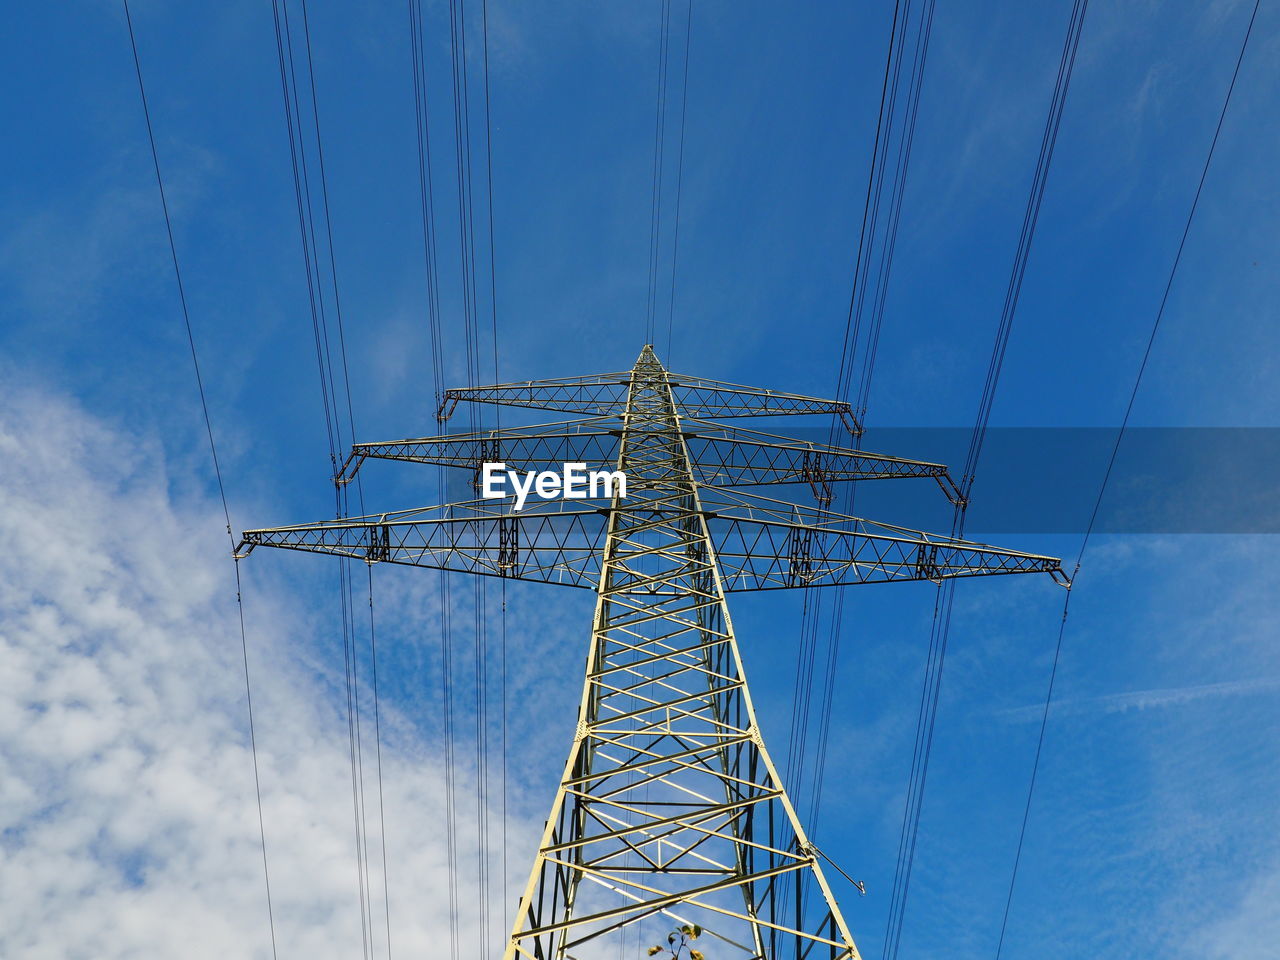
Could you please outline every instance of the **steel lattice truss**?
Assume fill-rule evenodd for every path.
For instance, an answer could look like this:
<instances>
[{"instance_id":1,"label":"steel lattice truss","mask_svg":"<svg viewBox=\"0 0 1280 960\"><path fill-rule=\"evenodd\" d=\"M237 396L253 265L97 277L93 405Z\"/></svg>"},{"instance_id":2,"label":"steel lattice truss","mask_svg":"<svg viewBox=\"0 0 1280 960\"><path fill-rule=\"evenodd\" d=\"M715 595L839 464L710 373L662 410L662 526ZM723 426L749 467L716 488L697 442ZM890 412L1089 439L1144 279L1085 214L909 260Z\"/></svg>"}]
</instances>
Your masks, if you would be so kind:
<instances>
[{"instance_id":1,"label":"steel lattice truss","mask_svg":"<svg viewBox=\"0 0 1280 960\"><path fill-rule=\"evenodd\" d=\"M1063 579L1057 559L950 538L716 488L701 487L697 517L707 526L726 592L906 580L934 580L997 574L1044 572ZM355 558L596 589L600 584L611 506L577 506L564 501L530 501L522 512L512 513L503 501L478 500L443 506L244 532L244 547L272 546ZM683 516L657 519L655 529L685 521ZM655 582L644 587L647 593L667 588Z\"/></svg>"},{"instance_id":2,"label":"steel lattice truss","mask_svg":"<svg viewBox=\"0 0 1280 960\"><path fill-rule=\"evenodd\" d=\"M634 371L598 375L452 389L445 391L437 418L445 421L460 401L506 405L601 416L619 416L627 404ZM821 399L701 378L667 373L668 387L682 414L692 417L732 417L804 414L836 414L856 434L862 433L848 403Z\"/></svg>"},{"instance_id":3,"label":"steel lattice truss","mask_svg":"<svg viewBox=\"0 0 1280 960\"><path fill-rule=\"evenodd\" d=\"M497 402L593 414L592 418L544 426L356 446L337 481L346 482L369 457L474 469L487 460L533 470L570 460L624 471L629 496L608 501L537 501L516 513L506 500L482 500L328 522L246 531L241 555L258 545L592 588L597 600L577 732L504 956L544 959L615 957L620 944L657 944L674 924L697 924L718 941L717 957L853 960L859 953L760 734L725 598L729 591L1041 572L1065 583L1059 560L915 531L744 493L735 486L807 482L823 504L832 481L930 476L956 497L944 466L792 440L715 424L701 417L849 412L839 403L671 375L646 346L633 370L625 374L448 391L444 412L460 401Z\"/></svg>"},{"instance_id":4,"label":"steel lattice truss","mask_svg":"<svg viewBox=\"0 0 1280 960\"><path fill-rule=\"evenodd\" d=\"M954 503L960 495L945 465L804 441L682 415L680 433L686 443L695 480L701 485L744 486L785 483L809 483L820 502L830 502L833 481L928 477L935 479ZM521 469L543 469L568 462L583 462L591 469L616 467L623 431L615 415L580 420L446 436L354 445L342 472L341 482L349 482L366 459L387 459L479 470L484 462L502 462Z\"/></svg>"}]
</instances>

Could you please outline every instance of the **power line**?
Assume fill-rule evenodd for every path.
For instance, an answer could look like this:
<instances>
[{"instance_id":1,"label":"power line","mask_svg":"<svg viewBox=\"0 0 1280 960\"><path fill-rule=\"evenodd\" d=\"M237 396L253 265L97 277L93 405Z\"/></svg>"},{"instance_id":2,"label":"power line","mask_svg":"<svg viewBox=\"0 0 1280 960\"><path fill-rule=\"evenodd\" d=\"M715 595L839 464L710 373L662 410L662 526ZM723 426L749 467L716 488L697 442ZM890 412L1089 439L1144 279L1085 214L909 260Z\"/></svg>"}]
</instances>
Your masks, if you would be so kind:
<instances>
[{"instance_id":1,"label":"power line","mask_svg":"<svg viewBox=\"0 0 1280 960\"><path fill-rule=\"evenodd\" d=\"M666 117L667 66L668 62L671 0L662 0L660 7L659 49L651 191L651 210L649 256L649 271L647 291L645 327L645 343L652 343L654 338L655 305L661 222L661 201L664 170L664 152Z\"/></svg>"},{"instance_id":2,"label":"power line","mask_svg":"<svg viewBox=\"0 0 1280 960\"><path fill-rule=\"evenodd\" d=\"M927 1L917 30L912 71L908 86L906 123L899 140L895 175L890 194L890 220L883 240L872 308L872 322L865 349L859 386L854 407L856 421L864 427L880 338L903 200L905 194L920 98L923 87L934 9L934 0ZM810 822L817 823L825 779L827 753L834 695L836 670L843 632L845 593L839 590L834 598L827 647L828 656L825 674L825 684L818 711L818 744L816 750L810 804ZM855 511L856 485L849 485L845 493L845 513L852 515ZM862 441L860 436L854 438L854 447L860 449Z\"/></svg>"},{"instance_id":3,"label":"power line","mask_svg":"<svg viewBox=\"0 0 1280 960\"><path fill-rule=\"evenodd\" d=\"M1049 113L1042 139L1037 165L1023 221L1014 263L1007 288L997 335L997 345L989 365L979 409L978 428L974 430L961 481L962 491L967 498L974 481L974 473L981 451L994 402L994 398L1026 270L1054 150L1056 143L1089 0L1076 0L1073 7Z\"/></svg>"},{"instance_id":4,"label":"power line","mask_svg":"<svg viewBox=\"0 0 1280 960\"><path fill-rule=\"evenodd\" d=\"M341 419L326 317L322 271L308 167L306 139L287 0L272 2L283 97L285 105L301 239L306 265L315 350L325 416L331 471L335 479L335 517L345 516L344 491L336 482L342 444ZM339 612L343 647L354 841L363 956L369 957L372 949L372 909L369 889L363 793L363 764L359 717L358 686L353 645L353 624L349 566L345 561L339 564ZM340 304L327 201L327 185L322 187L326 200L321 212L330 246L330 279L336 318L340 326ZM303 3L305 49L312 96L315 139L318 148L321 143L305 7ZM350 413L350 383L344 380Z\"/></svg>"},{"instance_id":5,"label":"power line","mask_svg":"<svg viewBox=\"0 0 1280 960\"><path fill-rule=\"evenodd\" d=\"M894 61L894 52L898 34L901 0L895 0L893 15L883 75L882 86L863 210L854 265L854 273L837 381L837 394L838 398L845 381L845 366L850 363L850 349L856 347L857 335L854 329L855 307L860 286L861 265L864 251L868 238L868 225L873 194L877 181L876 175L877 163L886 117L886 110L891 72ZM831 430L833 436L837 419L833 416Z\"/></svg>"},{"instance_id":6,"label":"power line","mask_svg":"<svg viewBox=\"0 0 1280 960\"><path fill-rule=\"evenodd\" d=\"M889 91L895 58L895 50L900 48L901 0L895 3L888 44L867 185L854 265L854 273L836 390L837 399L844 399L846 364L850 362L850 349L856 349L860 319L855 324L855 310L861 285L863 256L873 238L874 224L871 215L873 198L878 202L878 170L882 169L881 153L888 148L888 131L892 126L892 109ZM813 670L816 660L816 649L823 599L820 594L811 598L806 594L802 608L800 628L801 639L793 695L786 772L791 788L798 793L803 777L803 765L809 720ZM828 442L834 442L839 420L833 415L828 430Z\"/></svg>"},{"instance_id":7,"label":"power line","mask_svg":"<svg viewBox=\"0 0 1280 960\"><path fill-rule=\"evenodd\" d=\"M278 59L289 139L299 226L305 263L314 340L326 425L332 473L336 474L338 467L337 451L343 447L332 368L318 239L315 228L303 117L293 52L292 30L288 19L288 0L272 0Z\"/></svg>"},{"instance_id":8,"label":"power line","mask_svg":"<svg viewBox=\"0 0 1280 960\"><path fill-rule=\"evenodd\" d=\"M440 286L435 225L434 181L432 171L424 16L420 0L409 0L410 34L412 55L418 166L425 275L427 290L426 304L432 362L435 405L438 410L443 393L444 367L443 327L440 318ZM454 752L452 689L452 631L450 582L446 572L437 573L437 588L441 603L440 616L441 696L444 751L445 836L449 876L448 889L450 956L457 960L460 947L456 812L456 764ZM445 499L445 467L436 470L441 502Z\"/></svg>"},{"instance_id":9,"label":"power line","mask_svg":"<svg viewBox=\"0 0 1280 960\"><path fill-rule=\"evenodd\" d=\"M904 55L907 35L912 32L913 13L910 1L894 10L860 236L840 370L837 380L837 395L848 401L852 388L852 373L863 326L871 264L878 246L879 260L871 303L871 328L865 339L861 376L854 405L856 422L864 426L893 260L927 59L934 4L929 0L915 19L914 51L910 59ZM802 611L802 656L797 665L797 694L793 704L794 789L800 790L813 710L814 676L824 676L816 719L818 730L809 795L809 822L816 822L821 802L836 672L843 631L845 593L839 590L828 608L820 594ZM897 130L899 92L906 65L910 63L901 131ZM815 672L824 612L827 622L825 634L826 670ZM856 487L850 485L843 494L842 513L854 514ZM880 209L887 195L889 217L882 238L879 233ZM897 155L891 180L885 175L896 132ZM837 426L834 417L829 429L829 442L834 442ZM854 448L861 448L861 435L854 436ZM809 678L801 685L800 676Z\"/></svg>"},{"instance_id":10,"label":"power line","mask_svg":"<svg viewBox=\"0 0 1280 960\"><path fill-rule=\"evenodd\" d=\"M855 357L863 340L862 334L872 262L879 248L879 261L872 304L872 331L864 338L862 370L854 416L858 428L852 445L859 449L889 280L901 207L907 180L919 99L923 84L933 9L932 0L915 16L911 1L895 5L887 49L881 95L852 281L848 315L836 390L838 399L849 401ZM818 730L810 783L808 822L816 824L825 780L825 767L845 605L844 591L839 589L829 606L821 592L806 600L801 617L801 644L792 709L792 732L788 767L792 789L799 799L803 791L810 727L816 722ZM856 485L849 485L842 494L841 511L848 516L854 513ZM817 666L821 638L825 653L824 680L819 684ZM828 442L835 444L839 421L833 416L828 429ZM904 73L908 73L904 110L899 111L898 104ZM897 157L891 178L886 176L896 136ZM910 60L905 54L907 37L914 31L914 52ZM881 233L880 210L887 201L890 215ZM817 710L814 706L815 684L820 687Z\"/></svg>"},{"instance_id":11,"label":"power line","mask_svg":"<svg viewBox=\"0 0 1280 960\"><path fill-rule=\"evenodd\" d=\"M380 833L381 837L382 868L384 891L384 917L386 926L388 958L392 956L391 937L391 925L389 913L389 884L386 848L385 813L383 793L380 717L376 639L373 594L372 565L366 565L368 580L370 645L374 703L375 743L377 754L377 765L379 821L384 826Z\"/></svg>"},{"instance_id":12,"label":"power line","mask_svg":"<svg viewBox=\"0 0 1280 960\"><path fill-rule=\"evenodd\" d=\"M952 536L963 537L967 503L970 498L1021 291L1061 123L1087 9L1087 0L1075 0L1069 22L1009 281L959 487L961 498L953 513ZM950 582L938 587L915 738L889 915L887 920L883 956L887 959L897 957L903 928L932 746L954 603L955 585Z\"/></svg>"},{"instance_id":13,"label":"power line","mask_svg":"<svg viewBox=\"0 0 1280 960\"><path fill-rule=\"evenodd\" d=\"M481 360L480 302L478 284L470 114L470 84L468 64L465 0L451 0L449 5L454 124L463 302L463 316L467 363L467 384L472 387L480 380ZM480 948L486 952L491 892L488 864L489 807L489 688L487 589L483 580L473 584L475 750L477 773L475 813L477 829L476 863L479 892ZM490 299L495 375L499 363L494 262L491 142L491 116L488 85L487 6L482 12L486 145L486 193L489 233ZM472 431L481 426L474 409L468 411Z\"/></svg>"},{"instance_id":14,"label":"power line","mask_svg":"<svg viewBox=\"0 0 1280 960\"><path fill-rule=\"evenodd\" d=\"M681 117L677 166L676 195L674 215L672 260L672 271L668 315L667 364L671 364L674 307L678 261L680 217L682 194L683 168L687 111L688 76L692 26L692 14L693 0L689 0L686 22L684 60L681 89Z\"/></svg>"},{"instance_id":15,"label":"power line","mask_svg":"<svg viewBox=\"0 0 1280 960\"><path fill-rule=\"evenodd\" d=\"M431 161L425 57L422 32L422 16L420 0L409 0L410 33L415 101L415 128L418 152L418 167L425 275L427 290L426 302L435 394L435 407L439 407L443 378L443 350L439 319L438 273L434 221L434 200Z\"/></svg>"},{"instance_id":16,"label":"power line","mask_svg":"<svg viewBox=\"0 0 1280 960\"><path fill-rule=\"evenodd\" d=\"M235 575L236 597L246 694L246 700L263 866L264 885L273 958L277 951L265 834L260 773L256 744L256 728L253 709L246 629L238 559L234 558L235 542L229 513L229 509L212 426L177 253L164 183L159 160L131 14L127 0L122 0L151 153L188 343L220 499L226 523L226 532L231 543Z\"/></svg>"},{"instance_id":17,"label":"power line","mask_svg":"<svg viewBox=\"0 0 1280 960\"><path fill-rule=\"evenodd\" d=\"M1260 0L1256 0L1251 14L1188 214L1124 413L1099 489L1077 557L1072 578L1074 587L1124 437L1164 314L1235 87L1260 5ZM1028 787L996 952L997 960L1002 953L1014 891L1028 824L1064 638L1072 591L1069 590L1064 601Z\"/></svg>"},{"instance_id":18,"label":"power line","mask_svg":"<svg viewBox=\"0 0 1280 960\"><path fill-rule=\"evenodd\" d=\"M901 0L896 0L892 19L867 186L854 266L854 276L837 380L836 396L840 398L851 341L858 337L854 329L854 313L864 248L867 242L870 208L877 180L876 173L885 122L890 78L898 35ZM808 723L808 690L804 677L811 676L815 657L812 651L821 596L811 597L807 591L803 601L800 627L801 643L797 660L785 774L793 791L799 784L799 778L802 774L802 727ZM832 415L827 439L832 442L836 434L838 418Z\"/></svg>"},{"instance_id":19,"label":"power line","mask_svg":"<svg viewBox=\"0 0 1280 960\"><path fill-rule=\"evenodd\" d=\"M306 81L309 87L311 129L319 174L321 231L317 227L308 161L308 140L294 50L294 30L290 22L288 0L273 0L273 16L301 239L306 269L315 349L334 481L335 517L349 516L349 488L338 480L340 453L343 443L340 393L344 395L348 434L353 440L356 432L331 213L318 104L318 92L306 1L301 3L302 45ZM364 738L355 615L355 586L349 562L339 564L340 621L342 633L358 895L364 956L375 954L374 916L363 748ZM376 753L386 937L390 956L389 890L387 886L386 845L380 742ZM341 385L339 389L327 319L321 250L322 238L327 247L328 284L336 327ZM372 676L375 714L380 714L376 675ZM363 514L362 481L357 476L356 489ZM374 671L377 665L370 632L370 655ZM375 741L380 737L380 715L375 723ZM367 601L372 611L373 597L370 583Z\"/></svg>"},{"instance_id":20,"label":"power line","mask_svg":"<svg viewBox=\"0 0 1280 960\"><path fill-rule=\"evenodd\" d=\"M859 390L855 404L855 417L861 424L866 415L877 355L903 202L909 171L920 100L923 87L935 6L934 0L927 0L916 34L914 58L907 94L907 115L904 130L900 137L894 182L890 194L890 220L881 249L880 264L873 297L872 322L864 355Z\"/></svg>"},{"instance_id":21,"label":"power line","mask_svg":"<svg viewBox=\"0 0 1280 960\"><path fill-rule=\"evenodd\" d=\"M317 87L315 77L306 0L302 0L302 19L304 31L306 58L322 196L323 210L336 321L338 330L339 348L351 441L355 439L354 414L345 342L345 337L339 288L325 162L319 115ZM359 491L359 479L356 485Z\"/></svg>"},{"instance_id":22,"label":"power line","mask_svg":"<svg viewBox=\"0 0 1280 960\"><path fill-rule=\"evenodd\" d=\"M501 382L499 336L497 312L494 215L492 161L492 129L490 99L487 0L481 0L485 125L485 144L490 294L494 382ZM501 833L501 898L506 899L508 878L507 837L508 833L507 724L507 609L506 584L504 579L501 584L499 665L500 687ZM495 408L494 415L495 430L501 428L500 408Z\"/></svg>"}]
</instances>

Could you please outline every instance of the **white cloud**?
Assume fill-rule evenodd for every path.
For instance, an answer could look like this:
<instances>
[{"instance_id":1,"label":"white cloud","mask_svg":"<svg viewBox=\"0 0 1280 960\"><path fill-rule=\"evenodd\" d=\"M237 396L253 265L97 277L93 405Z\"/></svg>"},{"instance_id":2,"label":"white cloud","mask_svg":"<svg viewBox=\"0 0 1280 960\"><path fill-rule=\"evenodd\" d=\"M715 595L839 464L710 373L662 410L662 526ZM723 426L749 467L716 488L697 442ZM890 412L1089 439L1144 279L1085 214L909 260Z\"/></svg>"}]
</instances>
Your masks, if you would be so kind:
<instances>
[{"instance_id":1,"label":"white cloud","mask_svg":"<svg viewBox=\"0 0 1280 960\"><path fill-rule=\"evenodd\" d=\"M1107 714L1172 706L1205 699L1273 692L1280 688L1280 678L1264 677L1175 687L1138 690L1092 697L1056 700L1052 708L1055 713L1071 713L1094 712ZM998 715L1012 721L1039 721L1043 713L1042 705L1031 705L998 711Z\"/></svg>"},{"instance_id":2,"label":"white cloud","mask_svg":"<svg viewBox=\"0 0 1280 960\"><path fill-rule=\"evenodd\" d=\"M29 392L0 400L0 665L0 956L29 958L266 957L270 952L234 590L220 510L214 500L177 501L158 444L105 424L65 400ZM331 696L335 681L295 655L302 613L259 589L250 594L250 636L264 809L280 957L354 956L361 944L346 718ZM392 945L406 955L437 955L448 940L442 769L426 747L392 711L383 718L396 732L383 747ZM385 937L372 753L365 753L376 941ZM459 915L465 955L476 955L475 891L465 888ZM498 934L508 922L508 896L495 896L492 927ZM523 851L536 824L514 823L511 834Z\"/></svg>"},{"instance_id":3,"label":"white cloud","mask_svg":"<svg viewBox=\"0 0 1280 960\"><path fill-rule=\"evenodd\" d=\"M1280 941L1280 911L1276 908L1280 900L1280 868L1269 873L1258 876L1249 883L1234 910L1220 920L1208 926L1198 938L1199 955L1216 960L1266 960L1276 955L1276 943Z\"/></svg>"}]
</instances>

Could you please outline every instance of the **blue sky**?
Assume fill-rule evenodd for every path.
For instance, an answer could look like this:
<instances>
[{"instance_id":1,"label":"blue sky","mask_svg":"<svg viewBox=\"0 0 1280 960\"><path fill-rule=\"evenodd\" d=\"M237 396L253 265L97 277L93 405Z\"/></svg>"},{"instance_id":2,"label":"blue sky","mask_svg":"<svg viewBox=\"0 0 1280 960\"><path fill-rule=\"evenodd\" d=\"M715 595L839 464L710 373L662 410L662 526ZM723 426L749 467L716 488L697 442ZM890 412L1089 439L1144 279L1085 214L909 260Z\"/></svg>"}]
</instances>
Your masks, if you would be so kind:
<instances>
[{"instance_id":1,"label":"blue sky","mask_svg":"<svg viewBox=\"0 0 1280 960\"><path fill-rule=\"evenodd\" d=\"M164 954L197 930L208 955L268 955L230 573L121 8L107 2L14 10L2 43L10 93L0 104L8 142L0 162L0 435L6 550L0 616L7 661L1 717L0 954L44 957ZM1280 693L1274 537L1129 535L1095 540L1075 597L1006 947L1006 956L1270 957L1280 930ZM834 390L891 4L740 5L708 0L694 4L678 267L670 366L683 372L822 395ZM210 8L138 0L132 11L209 400L236 527L326 517L328 466L269 3L230 2ZM992 422L1003 426L1118 425L1251 9L1248 3L1092 3ZM644 342L658 4L526 5L495 1L489 5L496 303L503 380L626 369ZM874 426L968 426L976 411L1070 5L939 4L868 420ZM356 417L362 438L385 439L433 431L407 18L403 4L313 4L310 19ZM993 956L1062 597L1049 581L1028 578L961 584L901 955ZM266 815L281 956L347 956L359 949L334 568L319 559L260 551L245 568ZM1280 14L1264 3L1134 417L1135 425L1277 426L1277 83ZM838 891L863 954L879 954L933 594L928 584L850 592L818 840L869 892ZM386 742L391 931L407 952L442 941L441 874L437 603L431 574L376 570ZM591 596L521 585L510 593L511 723L533 734L511 758L509 883L520 885L571 734ZM731 599L767 742L780 755L786 747L800 599L763 594ZM447 7L427 5L448 382L464 381L449 105ZM431 479L388 464L366 477L368 500L391 509L430 501ZM1074 557L1078 536L1001 535L1006 545ZM494 935L507 926L506 896L495 896Z\"/></svg>"}]
</instances>

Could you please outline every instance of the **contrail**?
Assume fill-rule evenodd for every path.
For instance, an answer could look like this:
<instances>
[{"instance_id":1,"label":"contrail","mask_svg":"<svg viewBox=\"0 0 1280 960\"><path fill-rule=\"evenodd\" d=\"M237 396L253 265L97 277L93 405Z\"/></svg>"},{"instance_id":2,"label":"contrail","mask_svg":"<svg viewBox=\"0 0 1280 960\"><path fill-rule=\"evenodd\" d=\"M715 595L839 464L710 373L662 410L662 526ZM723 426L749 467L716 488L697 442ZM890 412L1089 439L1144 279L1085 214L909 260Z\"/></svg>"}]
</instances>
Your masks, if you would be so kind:
<instances>
[{"instance_id":1,"label":"contrail","mask_svg":"<svg viewBox=\"0 0 1280 960\"><path fill-rule=\"evenodd\" d=\"M1101 696L1057 701L1053 711L1074 713L1097 712L1108 714L1170 706L1208 698L1243 695L1280 689L1280 678L1257 678L1179 687L1132 691ZM997 711L995 715L1013 722L1039 720L1043 710L1043 704L1037 704Z\"/></svg>"}]
</instances>

